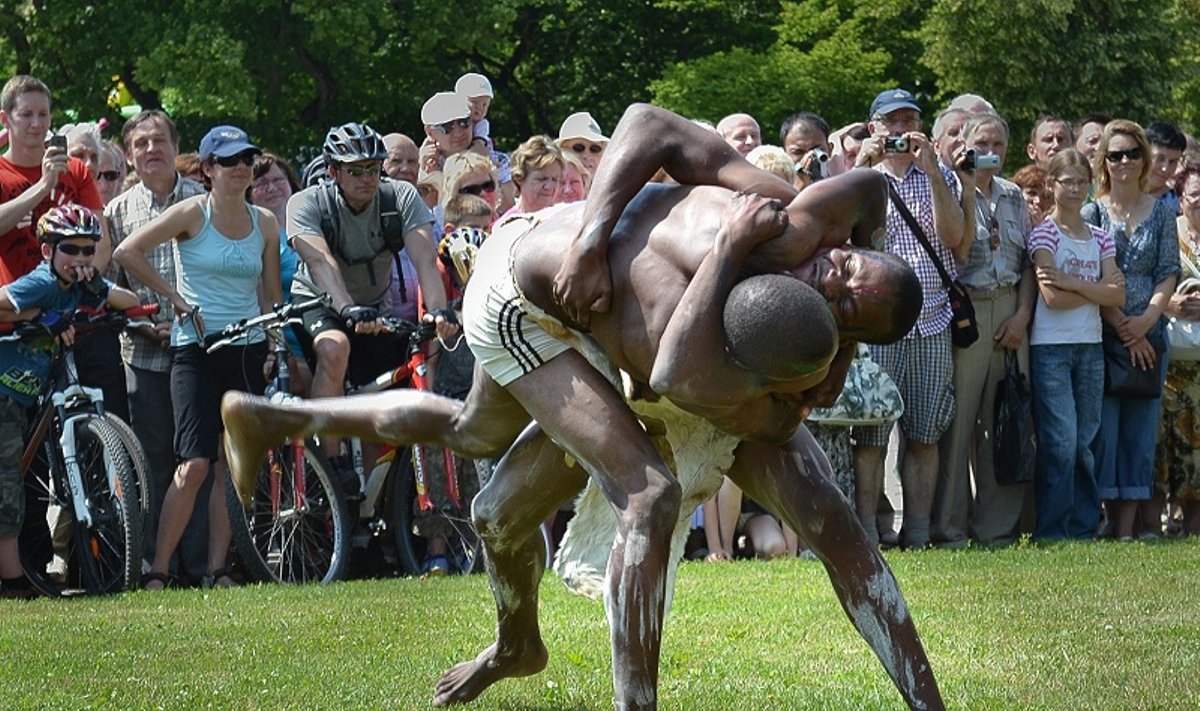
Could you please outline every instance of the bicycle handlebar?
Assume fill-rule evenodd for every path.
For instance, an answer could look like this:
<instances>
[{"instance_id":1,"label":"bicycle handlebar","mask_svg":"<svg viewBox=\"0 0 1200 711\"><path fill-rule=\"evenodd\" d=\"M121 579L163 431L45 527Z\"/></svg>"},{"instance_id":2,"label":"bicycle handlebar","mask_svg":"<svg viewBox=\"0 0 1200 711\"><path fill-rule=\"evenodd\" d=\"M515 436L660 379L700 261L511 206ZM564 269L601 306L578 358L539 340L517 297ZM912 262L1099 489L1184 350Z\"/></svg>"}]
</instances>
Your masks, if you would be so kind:
<instances>
[{"instance_id":1,"label":"bicycle handlebar","mask_svg":"<svg viewBox=\"0 0 1200 711\"><path fill-rule=\"evenodd\" d=\"M203 340L206 352L211 353L231 344L256 330L266 331L279 328L292 323L298 323L300 315L310 310L320 307L327 307L331 302L329 295L322 295L306 300L284 304L265 314L228 325L219 333L208 336Z\"/></svg>"},{"instance_id":2,"label":"bicycle handlebar","mask_svg":"<svg viewBox=\"0 0 1200 711\"><path fill-rule=\"evenodd\" d=\"M84 309L78 309L71 313L67 319L68 325L73 326L82 332L110 326L142 325L134 322L134 319L152 315L160 311L157 303L149 303L123 310L94 312ZM0 323L0 336L0 342L11 342L42 335L57 335L55 331L45 324L34 320Z\"/></svg>"}]
</instances>

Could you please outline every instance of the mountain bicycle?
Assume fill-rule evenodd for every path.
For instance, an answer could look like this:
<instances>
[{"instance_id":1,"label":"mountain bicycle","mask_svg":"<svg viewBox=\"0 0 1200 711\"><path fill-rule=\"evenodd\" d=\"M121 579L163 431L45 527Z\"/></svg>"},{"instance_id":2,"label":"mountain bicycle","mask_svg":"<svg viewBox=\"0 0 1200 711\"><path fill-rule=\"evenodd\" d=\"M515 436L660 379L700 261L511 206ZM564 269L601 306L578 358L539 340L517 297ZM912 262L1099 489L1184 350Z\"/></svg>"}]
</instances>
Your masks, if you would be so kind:
<instances>
[{"instance_id":1,"label":"mountain bicycle","mask_svg":"<svg viewBox=\"0 0 1200 711\"><path fill-rule=\"evenodd\" d=\"M417 513L446 521L448 545L455 563L454 572L470 572L477 567L480 545L469 519L469 505L462 502L458 489L464 468L461 459L439 449L437 456L426 456L427 447L385 448L367 473L361 441L354 437L343 440L357 480L350 498L331 474L316 442L296 437L269 451L247 508L242 505L232 485L226 491L234 542L247 574L256 580L295 583L336 581L347 577L351 549L366 548L374 538L391 532L404 571L419 574L426 544L412 529ZM299 324L304 311L329 304L326 296L312 300L286 305L270 313L227 327L209 347L211 351L233 342L256 330L270 334L279 371L268 387L268 398L291 398L286 345L279 330L288 325ZM348 395L377 392L411 379L417 387L428 388L423 344L435 336L432 327L385 317L385 331L407 338L408 361L363 385L346 389ZM451 505L436 508L425 484L431 467L446 466L447 461L454 462L455 477L445 479Z\"/></svg>"},{"instance_id":2,"label":"mountain bicycle","mask_svg":"<svg viewBox=\"0 0 1200 711\"><path fill-rule=\"evenodd\" d=\"M38 397L25 436L26 446L19 466L25 481L25 523L18 543L25 576L41 592L49 596L88 593L108 593L137 588L140 580L143 524L152 494L145 455L128 425L104 409L102 391L80 385L72 348L60 343L55 334L37 322L17 323L0 341L54 341L51 373ZM158 312L154 304L123 311L95 313L79 310L71 317L77 336L96 328L118 328L137 324L131 320ZM59 581L46 569L57 551L68 562L66 580ZM71 531L57 544L48 519L56 510L66 517L58 522Z\"/></svg>"}]
</instances>

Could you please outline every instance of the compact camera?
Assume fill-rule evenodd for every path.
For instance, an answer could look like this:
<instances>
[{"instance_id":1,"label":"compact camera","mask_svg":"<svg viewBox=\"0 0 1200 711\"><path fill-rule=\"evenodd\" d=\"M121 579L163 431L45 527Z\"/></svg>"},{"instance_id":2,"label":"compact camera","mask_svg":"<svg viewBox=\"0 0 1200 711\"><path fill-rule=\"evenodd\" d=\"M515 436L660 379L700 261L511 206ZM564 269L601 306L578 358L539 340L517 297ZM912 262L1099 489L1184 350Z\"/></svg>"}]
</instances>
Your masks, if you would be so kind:
<instances>
[{"instance_id":1,"label":"compact camera","mask_svg":"<svg viewBox=\"0 0 1200 711\"><path fill-rule=\"evenodd\" d=\"M993 169L1001 167L1000 156L993 154L981 154L973 149L968 149L965 154L962 164L963 170L988 169Z\"/></svg>"},{"instance_id":2,"label":"compact camera","mask_svg":"<svg viewBox=\"0 0 1200 711\"><path fill-rule=\"evenodd\" d=\"M46 143L46 148L60 148L66 151L67 145L67 139L65 135L55 134L48 139Z\"/></svg>"},{"instance_id":3,"label":"compact camera","mask_svg":"<svg viewBox=\"0 0 1200 711\"><path fill-rule=\"evenodd\" d=\"M910 151L911 147L909 139L904 136L888 136L884 138L884 144L883 148L885 153L906 153Z\"/></svg>"},{"instance_id":4,"label":"compact camera","mask_svg":"<svg viewBox=\"0 0 1200 711\"><path fill-rule=\"evenodd\" d=\"M829 156L827 152L820 148L814 148L805 156L809 159L807 166L803 168L804 160L797 162L795 167L797 174L804 174L813 182L829 177L829 169L828 164Z\"/></svg>"}]
</instances>

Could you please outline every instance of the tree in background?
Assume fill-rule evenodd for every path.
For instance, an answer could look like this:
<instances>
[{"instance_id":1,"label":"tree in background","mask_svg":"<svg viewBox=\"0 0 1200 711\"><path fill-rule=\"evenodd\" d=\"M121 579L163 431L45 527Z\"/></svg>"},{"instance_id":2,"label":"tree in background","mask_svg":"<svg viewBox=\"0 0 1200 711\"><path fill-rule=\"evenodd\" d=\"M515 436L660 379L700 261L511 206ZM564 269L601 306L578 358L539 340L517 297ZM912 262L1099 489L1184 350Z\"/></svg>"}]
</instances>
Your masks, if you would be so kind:
<instances>
[{"instance_id":1,"label":"tree in background","mask_svg":"<svg viewBox=\"0 0 1200 711\"><path fill-rule=\"evenodd\" d=\"M106 101L117 77L139 105L170 110L182 129L187 149L214 123L244 125L260 144L299 158L312 153L329 126L354 119L420 136L419 107L432 92L448 90L464 71L480 71L491 77L496 94L491 117L497 143L508 148L537 131L554 135L564 116L587 109L610 131L629 102L648 99L689 116L713 119L742 110L758 117L769 141L782 117L798 109L814 110L836 125L864 119L872 96L893 84L914 90L928 114L951 95L968 90L986 95L1014 122L1014 140L1019 141L1035 115L1048 110L1072 117L1100 109L1145 122L1166 116L1193 130L1200 124L1200 0L1030 0L1014 3L967 2L963 0L746 0L493 0L468 7L439 0L395 0L391 2L303 0L0 0L0 69L43 77L55 93L55 110L83 119L121 119Z\"/></svg>"}]
</instances>

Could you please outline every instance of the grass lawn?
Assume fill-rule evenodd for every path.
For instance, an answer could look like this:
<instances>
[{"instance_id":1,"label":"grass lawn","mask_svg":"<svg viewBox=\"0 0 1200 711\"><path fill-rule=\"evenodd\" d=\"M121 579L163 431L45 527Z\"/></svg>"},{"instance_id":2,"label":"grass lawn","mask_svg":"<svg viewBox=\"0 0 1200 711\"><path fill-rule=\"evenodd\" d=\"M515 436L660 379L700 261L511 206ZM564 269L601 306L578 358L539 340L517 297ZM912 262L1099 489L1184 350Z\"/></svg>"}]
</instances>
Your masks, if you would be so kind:
<instances>
[{"instance_id":1,"label":"grass lawn","mask_svg":"<svg viewBox=\"0 0 1200 711\"><path fill-rule=\"evenodd\" d=\"M494 612L484 576L463 579L366 581L319 587L257 586L231 590L144 592L109 598L0 603L0 709L159 708L427 709L433 685L443 669L480 651L494 636ZM1200 540L1158 544L1072 544L993 551L888 553L950 707L962 709L1200 709ZM901 707L900 696L841 611L820 563L795 560L771 563L683 564L666 630L660 685L661 706L666 709L888 709ZM611 689L607 628L601 604L571 595L549 575L542 586L543 632L552 657L549 668L537 676L500 683L467 709L610 709Z\"/></svg>"}]
</instances>

